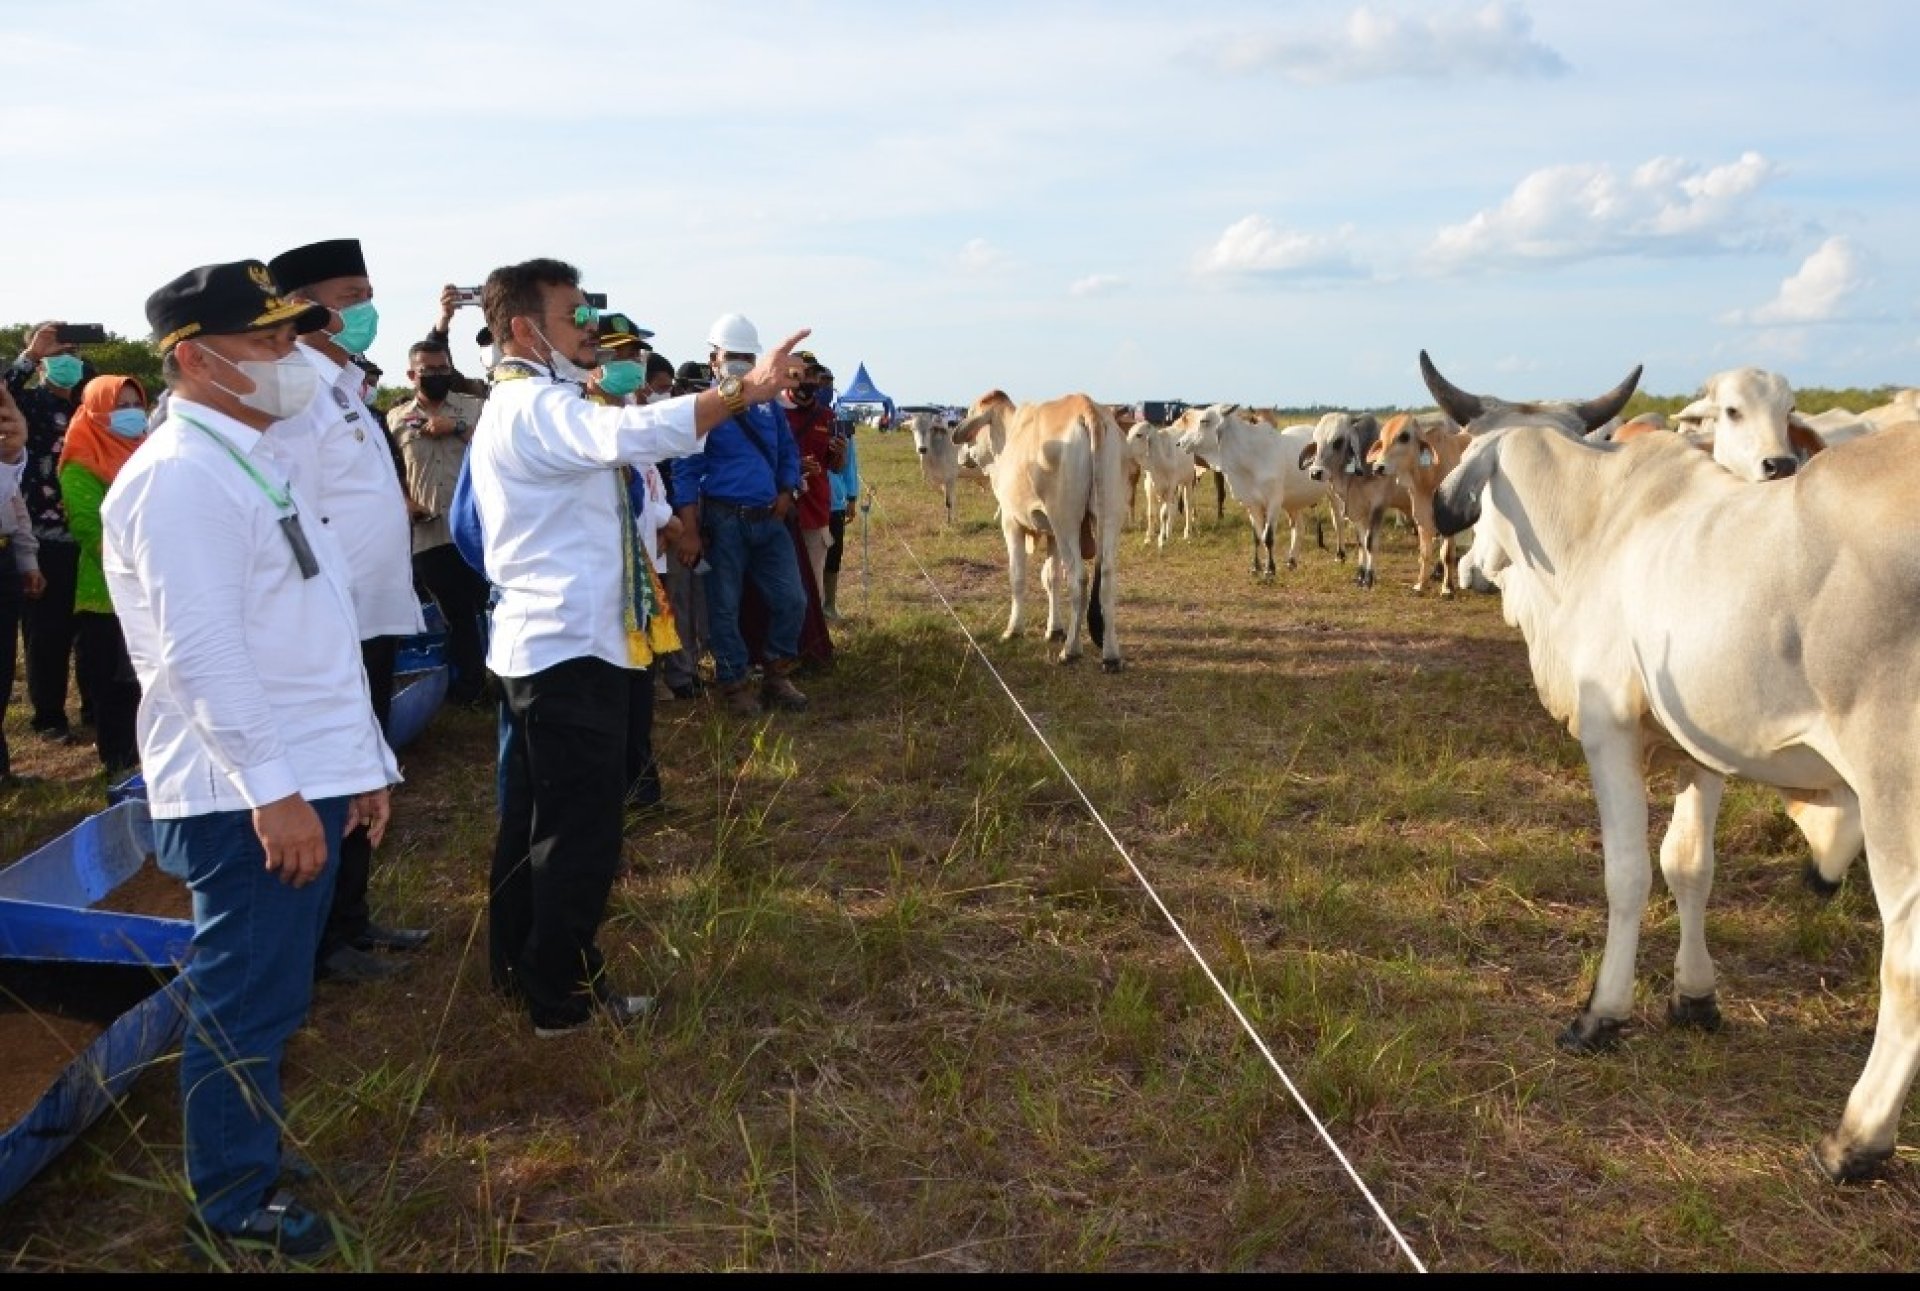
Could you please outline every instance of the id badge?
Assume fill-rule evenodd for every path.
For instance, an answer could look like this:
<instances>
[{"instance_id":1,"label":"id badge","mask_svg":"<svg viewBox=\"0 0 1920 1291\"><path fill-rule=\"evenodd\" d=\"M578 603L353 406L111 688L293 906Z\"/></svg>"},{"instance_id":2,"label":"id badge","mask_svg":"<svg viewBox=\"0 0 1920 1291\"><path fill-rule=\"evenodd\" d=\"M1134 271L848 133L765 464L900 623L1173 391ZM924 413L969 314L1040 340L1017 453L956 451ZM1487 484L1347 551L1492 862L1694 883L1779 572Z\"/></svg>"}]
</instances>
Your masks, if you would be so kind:
<instances>
[{"instance_id":1,"label":"id badge","mask_svg":"<svg viewBox=\"0 0 1920 1291\"><path fill-rule=\"evenodd\" d=\"M288 541L303 579L311 579L319 574L320 567L301 526L299 515L295 512L281 517L279 524Z\"/></svg>"}]
</instances>

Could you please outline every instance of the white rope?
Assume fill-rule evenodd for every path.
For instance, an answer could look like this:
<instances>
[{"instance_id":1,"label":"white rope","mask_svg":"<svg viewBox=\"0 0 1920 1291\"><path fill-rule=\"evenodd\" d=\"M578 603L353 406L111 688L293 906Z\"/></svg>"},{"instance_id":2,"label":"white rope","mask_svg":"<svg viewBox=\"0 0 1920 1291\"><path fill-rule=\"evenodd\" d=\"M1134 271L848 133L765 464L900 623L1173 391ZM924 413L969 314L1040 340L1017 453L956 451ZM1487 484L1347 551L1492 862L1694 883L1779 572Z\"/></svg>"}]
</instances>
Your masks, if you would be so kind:
<instances>
[{"instance_id":1,"label":"white rope","mask_svg":"<svg viewBox=\"0 0 1920 1291\"><path fill-rule=\"evenodd\" d=\"M1016 694L1012 690L907 541L896 534L895 538L958 626L971 649L992 676L1110 842L1299 1107L1416 1271L1423 1273L1428 1271L1307 1101L1151 883L1078 782ZM875 498L869 488L865 505L871 506Z\"/></svg>"}]
</instances>

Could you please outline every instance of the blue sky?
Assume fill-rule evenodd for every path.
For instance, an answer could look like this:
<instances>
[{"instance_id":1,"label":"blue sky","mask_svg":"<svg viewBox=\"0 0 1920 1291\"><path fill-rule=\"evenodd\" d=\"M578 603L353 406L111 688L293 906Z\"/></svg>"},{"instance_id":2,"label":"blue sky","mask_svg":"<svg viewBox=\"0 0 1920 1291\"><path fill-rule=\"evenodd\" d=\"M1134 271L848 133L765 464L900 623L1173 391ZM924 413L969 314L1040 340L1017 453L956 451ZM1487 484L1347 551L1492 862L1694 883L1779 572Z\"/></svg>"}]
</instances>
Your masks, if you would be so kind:
<instances>
[{"instance_id":1,"label":"blue sky","mask_svg":"<svg viewBox=\"0 0 1920 1291\"><path fill-rule=\"evenodd\" d=\"M1730 366L1768 366L1799 386L1920 385L1920 92L1911 71L1920 7L1870 1L1292 3L759 3L586 6L333 2L324 4L0 0L0 226L7 242L0 322L60 316L141 334L145 294L182 269L343 235L364 241L383 318L374 358L396 374L445 281L477 284L492 266L542 254L573 261L676 360L701 356L710 320L740 310L771 340L802 324L845 383L860 360L897 400L963 403L995 385L1025 400L1082 390L1108 401L1170 398L1360 406L1425 403L1415 361L1423 346L1459 385L1512 397L1590 396L1643 362L1649 391L1681 394ZM463 366L478 367L470 311L455 326Z\"/></svg>"}]
</instances>

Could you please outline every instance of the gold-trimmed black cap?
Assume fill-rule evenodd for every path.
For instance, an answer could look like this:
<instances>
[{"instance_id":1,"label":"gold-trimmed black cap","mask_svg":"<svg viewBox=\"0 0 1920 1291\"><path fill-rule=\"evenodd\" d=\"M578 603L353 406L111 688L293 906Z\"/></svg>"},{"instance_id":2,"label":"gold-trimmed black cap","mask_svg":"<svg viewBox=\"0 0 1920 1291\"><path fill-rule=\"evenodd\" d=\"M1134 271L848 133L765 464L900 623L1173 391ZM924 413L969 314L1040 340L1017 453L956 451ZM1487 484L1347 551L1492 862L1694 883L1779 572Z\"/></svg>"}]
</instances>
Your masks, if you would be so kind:
<instances>
[{"instance_id":1,"label":"gold-trimmed black cap","mask_svg":"<svg viewBox=\"0 0 1920 1291\"><path fill-rule=\"evenodd\" d=\"M270 260L267 265L274 279L289 291L298 291L318 283L341 277L367 277L367 268L360 242L356 239L334 239L309 244L283 252Z\"/></svg>"},{"instance_id":2,"label":"gold-trimmed black cap","mask_svg":"<svg viewBox=\"0 0 1920 1291\"><path fill-rule=\"evenodd\" d=\"M301 334L317 330L325 325L329 312L323 307L285 298L267 266L256 259L193 268L156 290L146 300L145 311L157 348L164 354L180 341L206 335L238 334L292 322Z\"/></svg>"},{"instance_id":3,"label":"gold-trimmed black cap","mask_svg":"<svg viewBox=\"0 0 1920 1291\"><path fill-rule=\"evenodd\" d=\"M625 313L606 313L601 316L597 330L597 348L611 350L622 350L631 348L650 349L648 341L655 335L654 331L639 326Z\"/></svg>"}]
</instances>

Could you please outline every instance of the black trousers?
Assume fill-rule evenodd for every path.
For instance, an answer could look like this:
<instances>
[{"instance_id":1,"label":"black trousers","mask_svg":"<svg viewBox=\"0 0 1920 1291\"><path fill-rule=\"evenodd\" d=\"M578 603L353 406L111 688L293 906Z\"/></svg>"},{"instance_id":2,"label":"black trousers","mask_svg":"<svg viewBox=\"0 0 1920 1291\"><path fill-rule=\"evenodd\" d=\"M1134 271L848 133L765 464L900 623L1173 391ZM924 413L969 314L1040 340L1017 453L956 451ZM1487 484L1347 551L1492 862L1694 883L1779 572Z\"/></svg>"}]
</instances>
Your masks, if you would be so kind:
<instances>
[{"instance_id":1,"label":"black trousers","mask_svg":"<svg viewBox=\"0 0 1920 1291\"><path fill-rule=\"evenodd\" d=\"M103 768L110 773L135 770L138 766L137 717L141 694L117 615L78 610L74 616L76 675L82 693L91 696L98 754Z\"/></svg>"},{"instance_id":2,"label":"black trousers","mask_svg":"<svg viewBox=\"0 0 1920 1291\"><path fill-rule=\"evenodd\" d=\"M66 706L74 649L74 604L80 549L75 541L41 540L38 561L46 586L40 597L23 601L20 625L25 644L26 687L32 710L30 725L35 731L66 731L70 726ZM91 696L82 688L82 708L91 708Z\"/></svg>"},{"instance_id":3,"label":"black trousers","mask_svg":"<svg viewBox=\"0 0 1920 1291\"><path fill-rule=\"evenodd\" d=\"M448 657L453 671L448 696L456 703L473 702L485 693L485 674L481 616L486 612L488 591L485 580L461 557L457 548L450 543L415 553L412 558L415 579L437 603L446 622L448 635Z\"/></svg>"},{"instance_id":4,"label":"black trousers","mask_svg":"<svg viewBox=\"0 0 1920 1291\"><path fill-rule=\"evenodd\" d=\"M630 806L649 807L659 803L661 796L660 780L652 743L655 702L654 672L649 668L628 670L629 680L628 733L625 762L627 782L625 801Z\"/></svg>"},{"instance_id":5,"label":"black trousers","mask_svg":"<svg viewBox=\"0 0 1920 1291\"><path fill-rule=\"evenodd\" d=\"M501 678L506 733L501 750L501 816L490 878L489 959L493 984L523 998L536 1026L565 1026L587 1018L596 999L610 994L596 937L621 860L633 670L592 658L575 658L524 678Z\"/></svg>"},{"instance_id":6,"label":"black trousers","mask_svg":"<svg viewBox=\"0 0 1920 1291\"><path fill-rule=\"evenodd\" d=\"M828 529L833 543L825 554L824 573L839 573L845 545L846 517L844 508L832 510Z\"/></svg>"},{"instance_id":7,"label":"black trousers","mask_svg":"<svg viewBox=\"0 0 1920 1291\"><path fill-rule=\"evenodd\" d=\"M373 850L364 828L358 828L343 838L339 851L339 867L328 915L317 948L317 962L322 962L341 946L350 944L365 933L371 921L368 895ZM373 708L384 735L389 723L399 637L381 636L361 641L361 652L369 683Z\"/></svg>"},{"instance_id":8,"label":"black trousers","mask_svg":"<svg viewBox=\"0 0 1920 1291\"><path fill-rule=\"evenodd\" d=\"M0 776L11 775L10 752L4 732L4 721L6 710L10 703L16 668L19 638L18 633L23 598L21 580L14 551L0 549Z\"/></svg>"}]
</instances>

